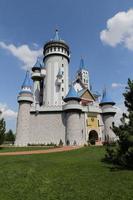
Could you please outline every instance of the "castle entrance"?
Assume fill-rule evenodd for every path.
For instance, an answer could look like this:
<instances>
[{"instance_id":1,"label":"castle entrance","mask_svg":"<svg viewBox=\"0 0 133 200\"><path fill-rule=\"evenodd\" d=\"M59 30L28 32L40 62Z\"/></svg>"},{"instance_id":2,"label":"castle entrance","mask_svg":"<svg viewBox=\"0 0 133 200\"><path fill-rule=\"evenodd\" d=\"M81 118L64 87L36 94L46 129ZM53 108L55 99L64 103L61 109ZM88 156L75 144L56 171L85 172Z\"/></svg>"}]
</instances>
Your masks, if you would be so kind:
<instances>
[{"instance_id":1,"label":"castle entrance","mask_svg":"<svg viewBox=\"0 0 133 200\"><path fill-rule=\"evenodd\" d=\"M94 140L95 142L98 141L98 134L95 130L91 130L89 134L89 139L88 137L89 141L91 140Z\"/></svg>"}]
</instances>

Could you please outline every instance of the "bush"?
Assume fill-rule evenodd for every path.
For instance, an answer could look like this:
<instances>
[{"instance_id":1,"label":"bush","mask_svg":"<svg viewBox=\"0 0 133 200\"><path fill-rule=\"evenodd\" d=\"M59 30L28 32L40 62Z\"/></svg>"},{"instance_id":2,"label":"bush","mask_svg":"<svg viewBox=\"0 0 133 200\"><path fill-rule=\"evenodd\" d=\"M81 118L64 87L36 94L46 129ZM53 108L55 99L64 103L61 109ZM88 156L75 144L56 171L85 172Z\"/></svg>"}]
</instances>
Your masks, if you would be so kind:
<instances>
[{"instance_id":1,"label":"bush","mask_svg":"<svg viewBox=\"0 0 133 200\"><path fill-rule=\"evenodd\" d=\"M0 121L0 146L4 141L5 137L6 125L5 120L2 118Z\"/></svg>"},{"instance_id":2,"label":"bush","mask_svg":"<svg viewBox=\"0 0 133 200\"><path fill-rule=\"evenodd\" d=\"M70 145L70 141L68 139L66 142L67 147L68 146Z\"/></svg>"},{"instance_id":3,"label":"bush","mask_svg":"<svg viewBox=\"0 0 133 200\"><path fill-rule=\"evenodd\" d=\"M60 138L59 145L57 146L63 146L63 142Z\"/></svg>"}]
</instances>

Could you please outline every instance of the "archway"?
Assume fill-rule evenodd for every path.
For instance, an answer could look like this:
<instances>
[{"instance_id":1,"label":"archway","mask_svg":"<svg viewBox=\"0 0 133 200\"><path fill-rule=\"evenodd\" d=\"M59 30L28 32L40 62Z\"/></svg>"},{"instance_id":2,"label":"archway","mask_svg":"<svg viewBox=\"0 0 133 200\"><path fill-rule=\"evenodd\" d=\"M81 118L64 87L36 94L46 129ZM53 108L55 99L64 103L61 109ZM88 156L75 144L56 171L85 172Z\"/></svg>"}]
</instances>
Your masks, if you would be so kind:
<instances>
[{"instance_id":1,"label":"archway","mask_svg":"<svg viewBox=\"0 0 133 200\"><path fill-rule=\"evenodd\" d=\"M92 140L97 141L98 139L98 134L95 130L91 130L89 134L89 139L88 137L89 141Z\"/></svg>"}]
</instances>

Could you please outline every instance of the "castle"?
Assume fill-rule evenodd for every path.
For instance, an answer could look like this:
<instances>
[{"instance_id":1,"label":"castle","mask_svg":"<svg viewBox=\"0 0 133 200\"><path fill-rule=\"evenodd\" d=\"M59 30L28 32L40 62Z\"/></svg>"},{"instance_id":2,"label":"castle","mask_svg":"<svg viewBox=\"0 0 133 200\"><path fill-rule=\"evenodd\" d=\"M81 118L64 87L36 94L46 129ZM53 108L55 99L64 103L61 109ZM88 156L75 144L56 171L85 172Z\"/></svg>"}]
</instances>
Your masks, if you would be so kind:
<instances>
[{"instance_id":1,"label":"castle","mask_svg":"<svg viewBox=\"0 0 133 200\"><path fill-rule=\"evenodd\" d=\"M116 110L114 106L115 104L108 95L106 90L104 90L102 98L100 102L98 101L100 96L98 92L93 92L89 83L89 75L87 67L85 66L83 58L81 58L79 69L75 78L71 84L69 82L69 73L70 51L68 44L63 40L59 36L58 30L56 30L54 39L50 40L44 45L43 52L44 57L42 63L38 59L36 63L32 68L31 77L33 81L33 89L30 80L30 72L27 71L25 78L18 96L19 110L18 109L17 125L15 146L26 146L29 144L48 144L53 143L58 145L61 140L64 145L83 145L92 139L96 141L96 143L101 143L105 141L113 141L116 137L111 128Z\"/></svg>"}]
</instances>

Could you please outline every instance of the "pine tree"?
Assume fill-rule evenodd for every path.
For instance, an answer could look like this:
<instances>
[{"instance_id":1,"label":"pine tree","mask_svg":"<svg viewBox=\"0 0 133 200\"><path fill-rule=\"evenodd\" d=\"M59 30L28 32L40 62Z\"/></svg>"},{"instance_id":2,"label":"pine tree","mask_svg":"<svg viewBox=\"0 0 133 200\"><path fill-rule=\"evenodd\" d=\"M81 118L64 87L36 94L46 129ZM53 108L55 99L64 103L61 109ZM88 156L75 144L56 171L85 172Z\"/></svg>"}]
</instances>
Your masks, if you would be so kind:
<instances>
[{"instance_id":1,"label":"pine tree","mask_svg":"<svg viewBox=\"0 0 133 200\"><path fill-rule=\"evenodd\" d=\"M124 94L123 95L125 99L124 103L127 108L127 114L124 113L121 119L121 125L118 127L117 128L114 124L113 126L113 130L116 135L119 138L117 142L115 147L110 147L108 146L106 150L107 152L105 158L105 160L110 162L114 164L120 165L127 168L133 169L133 80L128 79L128 85Z\"/></svg>"},{"instance_id":2,"label":"pine tree","mask_svg":"<svg viewBox=\"0 0 133 200\"><path fill-rule=\"evenodd\" d=\"M4 119L2 118L0 121L0 146L4 141L5 134L6 128L6 124Z\"/></svg>"}]
</instances>

